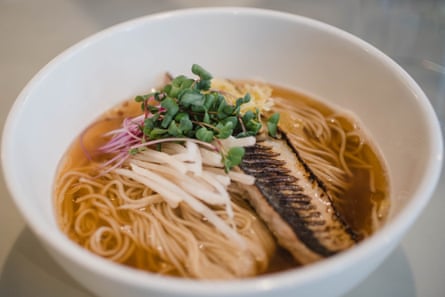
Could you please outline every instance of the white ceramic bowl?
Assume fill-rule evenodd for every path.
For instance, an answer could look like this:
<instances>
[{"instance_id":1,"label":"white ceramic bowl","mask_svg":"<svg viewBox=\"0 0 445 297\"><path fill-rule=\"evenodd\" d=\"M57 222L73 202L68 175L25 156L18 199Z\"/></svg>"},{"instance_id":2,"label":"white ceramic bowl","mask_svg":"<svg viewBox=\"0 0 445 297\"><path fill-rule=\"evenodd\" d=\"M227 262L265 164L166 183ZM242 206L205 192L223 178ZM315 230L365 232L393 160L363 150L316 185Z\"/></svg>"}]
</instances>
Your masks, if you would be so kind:
<instances>
[{"instance_id":1,"label":"white ceramic bowl","mask_svg":"<svg viewBox=\"0 0 445 297\"><path fill-rule=\"evenodd\" d=\"M33 78L18 97L7 119L2 144L2 162L7 185L18 208L28 224L59 264L84 286L99 296L110 297L167 296L337 296L352 288L380 264L399 242L427 203L437 183L442 163L442 139L439 125L429 101L415 82L395 63L375 48L353 36L323 23L290 14L253 9L235 8L212 8L169 12L136 19L103 31L75 45L54 59ZM256 78L304 91L318 98L350 110L359 117L383 153L390 172L392 211L386 226L374 235L349 251L304 268L246 280L227 282L204 282L158 276L117 265L90 254L67 239L57 228L54 215L52 192L56 167L67 147L86 125L111 106L157 85L160 77L166 71L176 74L189 72L192 63L199 63L218 77Z\"/></svg>"}]
</instances>

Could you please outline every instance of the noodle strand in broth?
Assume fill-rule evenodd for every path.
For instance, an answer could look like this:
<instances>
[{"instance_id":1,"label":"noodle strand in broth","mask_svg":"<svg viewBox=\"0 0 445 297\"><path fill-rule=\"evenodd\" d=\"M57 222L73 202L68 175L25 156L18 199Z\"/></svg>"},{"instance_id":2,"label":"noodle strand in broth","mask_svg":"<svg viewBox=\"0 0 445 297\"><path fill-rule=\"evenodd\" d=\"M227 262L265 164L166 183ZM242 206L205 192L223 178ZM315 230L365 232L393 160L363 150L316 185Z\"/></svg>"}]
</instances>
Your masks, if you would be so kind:
<instances>
[{"instance_id":1,"label":"noodle strand in broth","mask_svg":"<svg viewBox=\"0 0 445 297\"><path fill-rule=\"evenodd\" d=\"M85 151L92 152L103 144L103 135L117 128L123 122L129 124L128 118L139 114L137 104L126 102L100 119L81 135L82 140L71 147L61 165L55 188L55 208L60 228L72 240L97 255L128 266L160 274L201 279L226 279L248 277L299 266L287 252L278 247L274 237L246 200L242 191L230 184L252 183L253 179L235 168L227 174L220 165L220 156L195 144L171 142L160 149L144 149L110 170L102 172L98 161L111 166L110 156L90 157ZM281 116L279 125L292 132L286 136L293 140L301 157L325 186L336 206L351 227L365 237L378 228L385 217L388 207L387 196L388 186L382 163L375 149L351 117L293 91L256 82L218 80L211 86L234 100L249 92L254 99L245 108L252 111L259 103L268 113L279 112Z\"/></svg>"},{"instance_id":2,"label":"noodle strand in broth","mask_svg":"<svg viewBox=\"0 0 445 297\"><path fill-rule=\"evenodd\" d=\"M236 253L232 252L239 249L236 243L221 234L201 215L182 202L177 208L172 208L156 194L147 192L147 188L133 181L113 172L92 179L86 175L90 168L86 167L83 173L80 168L75 171L69 171L60 179L64 186L58 191L57 202L60 207L60 216L71 238L96 254L111 260L156 272L196 278L220 278L243 277L266 271L268 261L275 248L273 239L263 224L253 214L249 206L239 198L235 198L232 204L234 216L233 222L239 234L246 238L249 247ZM214 208L224 220L229 220L223 207Z\"/></svg>"}]
</instances>

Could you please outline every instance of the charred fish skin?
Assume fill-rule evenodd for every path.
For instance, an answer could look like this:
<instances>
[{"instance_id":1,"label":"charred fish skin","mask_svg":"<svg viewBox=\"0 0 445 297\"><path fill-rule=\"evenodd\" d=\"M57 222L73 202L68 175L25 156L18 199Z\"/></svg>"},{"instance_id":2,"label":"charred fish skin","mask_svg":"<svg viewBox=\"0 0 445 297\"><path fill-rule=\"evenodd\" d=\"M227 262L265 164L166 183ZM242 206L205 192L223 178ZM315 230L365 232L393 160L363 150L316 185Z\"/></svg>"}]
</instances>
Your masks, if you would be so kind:
<instances>
[{"instance_id":1,"label":"charred fish skin","mask_svg":"<svg viewBox=\"0 0 445 297\"><path fill-rule=\"evenodd\" d=\"M357 236L347 225L336 210L323 184L310 169L308 165L301 159L297 151L283 134L281 139L266 138L253 146L247 148L240 167L245 173L255 177L255 186L245 187L252 205L277 238L280 244L291 252L295 259L303 264L309 263L333 255L354 245L358 240Z\"/></svg>"}]
</instances>

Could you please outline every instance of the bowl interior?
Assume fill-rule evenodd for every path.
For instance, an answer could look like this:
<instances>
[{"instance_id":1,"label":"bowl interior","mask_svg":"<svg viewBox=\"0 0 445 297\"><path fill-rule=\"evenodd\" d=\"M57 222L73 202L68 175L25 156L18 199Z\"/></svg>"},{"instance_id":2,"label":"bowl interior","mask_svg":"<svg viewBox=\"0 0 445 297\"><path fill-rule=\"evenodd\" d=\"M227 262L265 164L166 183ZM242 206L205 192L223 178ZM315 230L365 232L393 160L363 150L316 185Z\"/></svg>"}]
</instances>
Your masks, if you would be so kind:
<instances>
[{"instance_id":1,"label":"bowl interior","mask_svg":"<svg viewBox=\"0 0 445 297\"><path fill-rule=\"evenodd\" d=\"M439 175L442 152L441 136L434 113L423 93L407 74L380 52L367 44L339 30L308 19L279 13L239 9L207 10L203 9L180 13L167 13L135 20L109 29L81 42L53 60L26 86L13 107L4 130L2 160L8 185L19 208L35 232L39 234L51 245L57 246L56 242L65 240L55 224L52 193L54 176L61 157L71 143L88 124L104 111L119 102L145 92L158 85L165 70L174 74L189 73L192 63L201 64L216 76L221 77L257 79L296 89L356 114L375 142L386 160L390 172L392 211L388 226L405 212L416 213L415 207L424 207Z\"/></svg>"}]
</instances>

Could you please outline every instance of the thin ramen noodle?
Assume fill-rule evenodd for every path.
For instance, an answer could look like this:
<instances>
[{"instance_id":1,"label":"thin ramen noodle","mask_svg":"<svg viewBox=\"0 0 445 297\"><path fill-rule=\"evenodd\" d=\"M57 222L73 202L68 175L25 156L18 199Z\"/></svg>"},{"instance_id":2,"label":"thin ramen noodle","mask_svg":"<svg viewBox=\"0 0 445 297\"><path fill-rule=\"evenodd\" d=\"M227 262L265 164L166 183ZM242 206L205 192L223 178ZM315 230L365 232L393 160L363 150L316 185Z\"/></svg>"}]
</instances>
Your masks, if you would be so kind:
<instances>
[{"instance_id":1,"label":"thin ramen noodle","mask_svg":"<svg viewBox=\"0 0 445 297\"><path fill-rule=\"evenodd\" d=\"M219 155L195 143L175 141L131 155L116 167L104 171L102 165L115 156L105 153L97 153L99 147L106 145L112 136L110 132L120 128L124 120L140 115L139 103L129 100L110 110L88 127L66 152L57 175L55 190L55 208L60 229L74 242L97 255L121 264L159 274L200 279L226 279L247 277L289 269L300 265L277 241L274 235L246 198L242 184L251 184L253 180L235 167L228 174L220 165ZM298 153L325 186L335 207L350 227L363 239L373 233L383 223L388 207L388 180L382 160L372 143L351 115L327 106L320 102L291 90L258 82L246 81L214 80L211 88L225 95L229 102L249 92L253 99L241 109L241 113L261 107L266 116L278 111L280 115L279 127L293 132L286 136L297 144Z\"/></svg>"}]
</instances>

